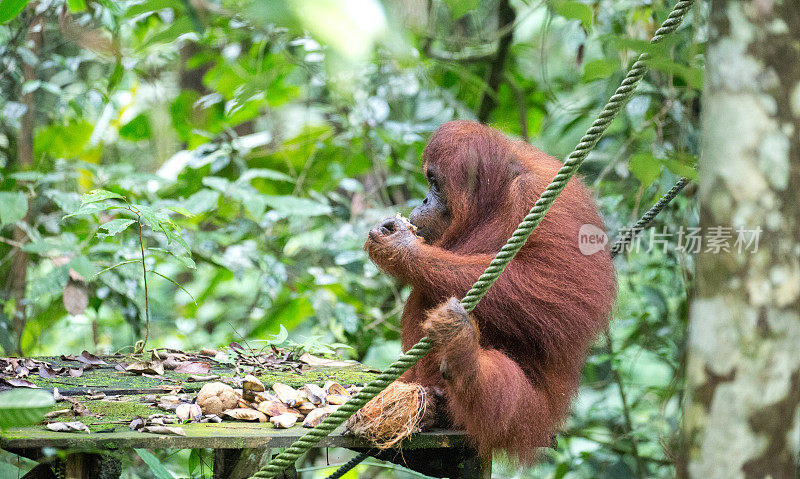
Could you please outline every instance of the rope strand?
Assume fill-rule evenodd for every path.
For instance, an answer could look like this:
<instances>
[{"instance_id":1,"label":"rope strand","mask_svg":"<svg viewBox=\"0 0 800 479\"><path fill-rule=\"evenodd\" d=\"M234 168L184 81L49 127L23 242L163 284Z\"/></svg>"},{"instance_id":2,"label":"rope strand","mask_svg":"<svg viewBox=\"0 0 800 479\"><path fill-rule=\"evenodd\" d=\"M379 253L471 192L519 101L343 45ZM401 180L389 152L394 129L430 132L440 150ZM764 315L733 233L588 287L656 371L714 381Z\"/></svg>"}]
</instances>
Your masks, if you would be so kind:
<instances>
[{"instance_id":1,"label":"rope strand","mask_svg":"<svg viewBox=\"0 0 800 479\"><path fill-rule=\"evenodd\" d=\"M647 70L646 62L649 58L649 53L642 53L630 69L622 83L596 119L527 215L481 276L461 301L467 312L471 312L527 240L589 153L595 146L611 122L630 97ZM419 342L402 355L377 378L373 380L354 396L317 426L296 441L251 477L251 479L272 479L292 464L303 454L329 434L428 353L432 345L429 337L423 337ZM676 30L695 0L679 0L667 18L651 39L651 43L656 43Z\"/></svg>"},{"instance_id":2,"label":"rope strand","mask_svg":"<svg viewBox=\"0 0 800 479\"><path fill-rule=\"evenodd\" d=\"M625 231L615 242L612 246L610 250L612 258L617 256L641 231L648 227L653 220L683 189L690 181L688 178L681 177L675 185L655 204L632 226Z\"/></svg>"}]
</instances>

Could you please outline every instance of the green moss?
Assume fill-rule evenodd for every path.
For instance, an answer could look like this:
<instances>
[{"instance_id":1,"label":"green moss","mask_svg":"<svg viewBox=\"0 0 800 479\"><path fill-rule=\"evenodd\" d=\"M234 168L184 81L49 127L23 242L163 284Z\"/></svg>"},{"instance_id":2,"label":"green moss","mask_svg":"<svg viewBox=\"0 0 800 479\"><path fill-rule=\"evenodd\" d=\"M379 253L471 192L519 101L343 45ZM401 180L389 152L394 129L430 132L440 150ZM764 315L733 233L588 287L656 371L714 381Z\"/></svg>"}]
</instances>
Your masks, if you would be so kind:
<instances>
[{"instance_id":1,"label":"green moss","mask_svg":"<svg viewBox=\"0 0 800 479\"><path fill-rule=\"evenodd\" d=\"M362 384L370 381L378 376L378 374L361 366L350 366L346 367L316 367L305 370L300 374L289 372L271 372L257 376L265 385L269 386L277 381L294 387L298 387L308 383L322 384L327 381L335 381L343 385Z\"/></svg>"},{"instance_id":2,"label":"green moss","mask_svg":"<svg viewBox=\"0 0 800 479\"><path fill-rule=\"evenodd\" d=\"M35 376L27 378L39 387L49 389L58 388L62 391L70 391L103 390L110 394L127 391L140 392L145 391L158 392L161 386L180 383L186 392L197 392L205 383L187 381L189 375L166 371L163 377L154 378L124 373L116 370L111 366L103 366L102 368L87 370L79 377L60 377L45 379ZM268 386L276 382L281 382L296 387L309 383L321 384L330 379L344 385L366 383L378 376L375 372L359 365L343 367L304 367L301 373L282 371L271 371L259 375L259 379ZM218 375L222 378L230 378L234 376L230 367L212 362L211 373ZM79 363L72 361L63 361L58 358L48 357L35 359L47 361L55 367L78 367ZM114 361L132 362L140 359L132 357L114 358Z\"/></svg>"},{"instance_id":3,"label":"green moss","mask_svg":"<svg viewBox=\"0 0 800 479\"><path fill-rule=\"evenodd\" d=\"M118 401L91 401L84 403L92 412L103 415L103 419L127 419L129 420L136 416L147 416L159 412L164 412L159 409L137 401L135 400L122 402Z\"/></svg>"}]
</instances>

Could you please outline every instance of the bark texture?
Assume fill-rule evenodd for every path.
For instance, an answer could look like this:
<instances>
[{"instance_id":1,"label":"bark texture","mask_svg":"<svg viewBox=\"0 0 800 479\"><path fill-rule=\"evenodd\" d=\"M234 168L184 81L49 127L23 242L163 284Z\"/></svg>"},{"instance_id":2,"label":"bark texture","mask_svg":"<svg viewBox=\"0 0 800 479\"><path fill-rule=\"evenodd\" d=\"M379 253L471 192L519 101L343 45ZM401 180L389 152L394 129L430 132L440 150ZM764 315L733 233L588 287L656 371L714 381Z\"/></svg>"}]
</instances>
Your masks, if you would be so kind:
<instances>
[{"instance_id":1,"label":"bark texture","mask_svg":"<svg viewBox=\"0 0 800 479\"><path fill-rule=\"evenodd\" d=\"M715 0L712 5L703 109L703 151L700 162L701 226L706 237L714 227L732 227L731 251L700 253L697 263L697 288L690 312L687 377L688 389L684 420L685 457L678 469L680 476L697 478L798 477L797 463L800 434L800 190L800 0ZM733 247L738 228L761 229L757 251L740 251Z\"/></svg>"}]
</instances>

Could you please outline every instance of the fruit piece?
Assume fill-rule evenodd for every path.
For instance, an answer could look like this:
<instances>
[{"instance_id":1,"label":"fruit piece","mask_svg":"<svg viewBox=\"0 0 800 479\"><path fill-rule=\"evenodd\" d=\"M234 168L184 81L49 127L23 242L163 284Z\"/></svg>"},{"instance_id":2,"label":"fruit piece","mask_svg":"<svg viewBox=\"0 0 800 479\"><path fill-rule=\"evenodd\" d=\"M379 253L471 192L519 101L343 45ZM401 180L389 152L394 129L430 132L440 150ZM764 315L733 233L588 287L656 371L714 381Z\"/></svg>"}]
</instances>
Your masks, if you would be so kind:
<instances>
[{"instance_id":1,"label":"fruit piece","mask_svg":"<svg viewBox=\"0 0 800 479\"><path fill-rule=\"evenodd\" d=\"M195 403L199 405L203 413L207 415L212 414L217 415L221 415L223 411L237 407L238 398L232 387L220 382L213 382L203 386L199 392Z\"/></svg>"}]
</instances>

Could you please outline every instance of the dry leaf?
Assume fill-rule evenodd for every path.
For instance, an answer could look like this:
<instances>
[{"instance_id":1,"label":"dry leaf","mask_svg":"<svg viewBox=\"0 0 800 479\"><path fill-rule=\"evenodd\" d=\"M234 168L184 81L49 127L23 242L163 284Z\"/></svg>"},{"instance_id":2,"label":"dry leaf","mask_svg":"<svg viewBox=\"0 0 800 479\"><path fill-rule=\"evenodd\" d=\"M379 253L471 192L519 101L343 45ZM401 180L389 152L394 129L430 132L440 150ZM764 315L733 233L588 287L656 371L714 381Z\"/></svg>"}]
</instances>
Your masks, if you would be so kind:
<instances>
[{"instance_id":1,"label":"dry leaf","mask_svg":"<svg viewBox=\"0 0 800 479\"><path fill-rule=\"evenodd\" d=\"M290 406L294 406L298 402L299 396L299 392L290 386L280 383L274 383L272 388L279 400L286 404Z\"/></svg>"},{"instance_id":2,"label":"dry leaf","mask_svg":"<svg viewBox=\"0 0 800 479\"><path fill-rule=\"evenodd\" d=\"M125 368L126 371L131 372L135 374L152 374L160 376L164 374L164 369L163 362L159 361L139 361L141 362L136 362L129 365Z\"/></svg>"},{"instance_id":3,"label":"dry leaf","mask_svg":"<svg viewBox=\"0 0 800 479\"><path fill-rule=\"evenodd\" d=\"M313 403L312 403L308 401L304 401L295 407L303 414L307 414L317 408L316 407Z\"/></svg>"},{"instance_id":4,"label":"dry leaf","mask_svg":"<svg viewBox=\"0 0 800 479\"><path fill-rule=\"evenodd\" d=\"M328 417L331 413L323 408L317 408L308 414L303 422L303 426L309 428L315 427L321 423L324 419Z\"/></svg>"},{"instance_id":5,"label":"dry leaf","mask_svg":"<svg viewBox=\"0 0 800 479\"><path fill-rule=\"evenodd\" d=\"M46 365L43 365L38 368L38 373L41 378L45 379L49 379L58 376L59 372Z\"/></svg>"},{"instance_id":6,"label":"dry leaf","mask_svg":"<svg viewBox=\"0 0 800 479\"><path fill-rule=\"evenodd\" d=\"M270 422L277 428L285 429L291 427L295 425L298 419L299 418L293 414L288 413L280 415L270 418Z\"/></svg>"},{"instance_id":7,"label":"dry leaf","mask_svg":"<svg viewBox=\"0 0 800 479\"><path fill-rule=\"evenodd\" d=\"M304 393L306 398L307 398L314 404L318 405L323 403L327 395L325 391L320 387L314 384L306 384L299 390Z\"/></svg>"},{"instance_id":8,"label":"dry leaf","mask_svg":"<svg viewBox=\"0 0 800 479\"><path fill-rule=\"evenodd\" d=\"M304 353L299 359L301 361L312 366L323 366L342 367L351 366L357 364L355 361L349 361L329 359L322 358L312 355L308 353Z\"/></svg>"},{"instance_id":9,"label":"dry leaf","mask_svg":"<svg viewBox=\"0 0 800 479\"><path fill-rule=\"evenodd\" d=\"M23 379L13 378L2 379L10 385L16 387L39 388L39 386L37 386L31 382Z\"/></svg>"},{"instance_id":10,"label":"dry leaf","mask_svg":"<svg viewBox=\"0 0 800 479\"><path fill-rule=\"evenodd\" d=\"M203 416L201 408L196 404L192 404L184 403L179 405L178 405L175 411L176 414L181 421L185 421L190 420L195 421L199 421Z\"/></svg>"},{"instance_id":11,"label":"dry leaf","mask_svg":"<svg viewBox=\"0 0 800 479\"><path fill-rule=\"evenodd\" d=\"M66 311L71 315L76 315L83 314L88 306L88 294L86 286L84 282L70 279L64 287L62 296L62 300Z\"/></svg>"},{"instance_id":12,"label":"dry leaf","mask_svg":"<svg viewBox=\"0 0 800 479\"><path fill-rule=\"evenodd\" d=\"M291 408L279 401L264 401L258 405L258 410L263 413L267 415L272 417L277 416L288 413L293 414L299 417L304 416L301 412L296 409Z\"/></svg>"},{"instance_id":13,"label":"dry leaf","mask_svg":"<svg viewBox=\"0 0 800 479\"><path fill-rule=\"evenodd\" d=\"M59 432L83 432L90 433L89 427L82 423L78 421L72 422L56 422L47 424L46 428L52 431Z\"/></svg>"},{"instance_id":14,"label":"dry leaf","mask_svg":"<svg viewBox=\"0 0 800 479\"><path fill-rule=\"evenodd\" d=\"M324 388L329 395L339 395L350 396L350 394L340 383L329 381L325 383Z\"/></svg>"},{"instance_id":15,"label":"dry leaf","mask_svg":"<svg viewBox=\"0 0 800 479\"><path fill-rule=\"evenodd\" d=\"M350 395L331 394L327 396L326 400L328 404L337 405L341 405L347 402L351 397Z\"/></svg>"},{"instance_id":16,"label":"dry leaf","mask_svg":"<svg viewBox=\"0 0 800 479\"><path fill-rule=\"evenodd\" d=\"M72 409L62 409L60 410L56 410L49 412L45 414L45 418L50 419L52 419L60 416L67 415L72 413Z\"/></svg>"},{"instance_id":17,"label":"dry leaf","mask_svg":"<svg viewBox=\"0 0 800 479\"><path fill-rule=\"evenodd\" d=\"M88 351L84 350L81 355L76 358L75 359L86 364L95 365L105 365L108 364L97 356L88 352Z\"/></svg>"},{"instance_id":18,"label":"dry leaf","mask_svg":"<svg viewBox=\"0 0 800 479\"><path fill-rule=\"evenodd\" d=\"M136 431L141 430L146 424L146 423L145 419L140 416L136 416L130 423L129 425L129 429Z\"/></svg>"},{"instance_id":19,"label":"dry leaf","mask_svg":"<svg viewBox=\"0 0 800 479\"><path fill-rule=\"evenodd\" d=\"M213 374L211 375L192 375L187 378L187 381L194 382L202 382L209 381L217 379L221 378L219 377L221 376Z\"/></svg>"},{"instance_id":20,"label":"dry leaf","mask_svg":"<svg viewBox=\"0 0 800 479\"><path fill-rule=\"evenodd\" d=\"M154 425L152 426L146 426L141 429L141 432L145 432L157 434L172 435L185 436L186 434L182 427L172 427L166 426Z\"/></svg>"},{"instance_id":21,"label":"dry leaf","mask_svg":"<svg viewBox=\"0 0 800 479\"><path fill-rule=\"evenodd\" d=\"M223 414L234 419L249 421L253 421L266 422L268 417L263 413L259 411L247 408L236 408L234 409L225 410Z\"/></svg>"},{"instance_id":22,"label":"dry leaf","mask_svg":"<svg viewBox=\"0 0 800 479\"><path fill-rule=\"evenodd\" d=\"M199 374L208 374L210 371L210 364L205 362L194 361L196 362L184 362L177 365L174 369L176 373Z\"/></svg>"}]
</instances>

